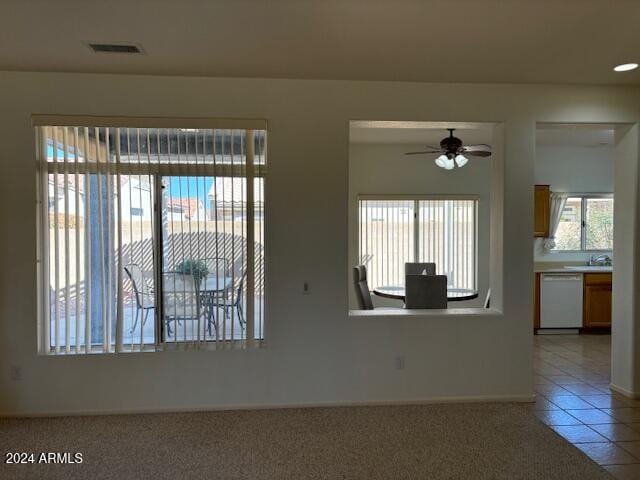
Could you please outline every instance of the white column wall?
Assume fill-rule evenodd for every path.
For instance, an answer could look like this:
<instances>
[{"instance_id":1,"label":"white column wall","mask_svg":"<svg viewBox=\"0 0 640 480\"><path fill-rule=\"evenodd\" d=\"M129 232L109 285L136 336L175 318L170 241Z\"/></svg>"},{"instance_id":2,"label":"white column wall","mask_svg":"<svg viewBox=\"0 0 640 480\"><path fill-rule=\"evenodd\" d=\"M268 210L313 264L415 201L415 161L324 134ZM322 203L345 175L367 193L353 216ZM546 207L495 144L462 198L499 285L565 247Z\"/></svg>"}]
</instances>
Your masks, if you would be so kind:
<instances>
[{"instance_id":1,"label":"white column wall","mask_svg":"<svg viewBox=\"0 0 640 480\"><path fill-rule=\"evenodd\" d=\"M2 269L0 276L0 414L27 414L173 410L445 399L531 398L532 390L532 201L535 122L636 122L640 118L638 89L564 86L437 84L129 76L1 72L0 77L0 160L5 180L0 195ZM29 117L32 113L154 116L185 116L265 118L269 121L269 176L267 182L267 347L261 350L213 352L176 352L68 357L37 357L36 352L36 248L34 136ZM504 123L504 188L503 279L492 284L503 284L503 315L395 319L348 318L348 234L348 120L358 120L489 121ZM22 366L23 380L11 381L10 365ZM405 354L406 369L394 370L394 358ZM301 285L309 281L311 295L301 295Z\"/></svg>"},{"instance_id":2,"label":"white column wall","mask_svg":"<svg viewBox=\"0 0 640 480\"><path fill-rule=\"evenodd\" d=\"M640 209L638 156L639 146L639 128L637 124L629 128L619 128L616 132L616 141L614 171L615 202L614 215L614 250L616 257L614 261L613 280L612 356L611 388L630 396L640 395L640 300L638 293L640 286L640 223L638 219Z\"/></svg>"}]
</instances>

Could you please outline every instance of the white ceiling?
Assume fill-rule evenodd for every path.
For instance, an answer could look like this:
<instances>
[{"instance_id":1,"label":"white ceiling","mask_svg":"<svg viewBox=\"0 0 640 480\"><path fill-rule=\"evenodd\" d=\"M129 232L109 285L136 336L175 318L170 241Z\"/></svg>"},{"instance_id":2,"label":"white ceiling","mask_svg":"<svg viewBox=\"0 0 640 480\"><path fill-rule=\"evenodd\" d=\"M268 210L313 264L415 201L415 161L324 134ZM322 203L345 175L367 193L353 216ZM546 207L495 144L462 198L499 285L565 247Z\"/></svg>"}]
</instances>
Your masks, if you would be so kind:
<instances>
[{"instance_id":1,"label":"white ceiling","mask_svg":"<svg viewBox=\"0 0 640 480\"><path fill-rule=\"evenodd\" d=\"M640 60L640 0L239 0L112 0L108 2L85 0L1 0L0 5L0 69L19 70L290 78L478 82L640 84L640 71L617 75L611 69L614 64ZM146 56L94 54L85 46L86 42L134 42L143 45Z\"/></svg>"},{"instance_id":2,"label":"white ceiling","mask_svg":"<svg viewBox=\"0 0 640 480\"><path fill-rule=\"evenodd\" d=\"M448 128L456 128L454 135L459 138L467 145L482 143L491 144L493 127L493 123L411 122L361 121L351 121L350 126L350 143L363 144L390 144L425 145L439 146L439 142L445 137L449 136Z\"/></svg>"},{"instance_id":3,"label":"white ceiling","mask_svg":"<svg viewBox=\"0 0 640 480\"><path fill-rule=\"evenodd\" d=\"M357 144L399 144L416 146L421 145L438 146L440 141L449 134L446 128L456 128L454 135L463 140L466 145L482 143L491 144L493 132L494 123L463 122L363 121L350 121L350 143ZM536 135L536 145L561 146L609 147L614 144L614 134L616 126L609 124L541 124L537 124Z\"/></svg>"}]
</instances>

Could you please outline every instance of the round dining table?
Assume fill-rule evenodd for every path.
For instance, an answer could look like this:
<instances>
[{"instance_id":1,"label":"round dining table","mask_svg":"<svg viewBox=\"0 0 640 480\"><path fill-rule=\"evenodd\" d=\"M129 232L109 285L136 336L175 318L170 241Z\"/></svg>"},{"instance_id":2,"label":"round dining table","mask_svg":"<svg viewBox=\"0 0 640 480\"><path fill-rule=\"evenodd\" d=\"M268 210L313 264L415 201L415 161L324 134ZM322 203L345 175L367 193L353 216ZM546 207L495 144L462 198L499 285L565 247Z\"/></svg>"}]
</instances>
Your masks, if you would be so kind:
<instances>
[{"instance_id":1,"label":"round dining table","mask_svg":"<svg viewBox=\"0 0 640 480\"><path fill-rule=\"evenodd\" d=\"M373 290L374 294L381 297L405 301L406 295L404 286L395 285L393 286L384 286L378 287ZM461 288L447 288L447 300L450 302L471 300L478 297L478 292L474 290Z\"/></svg>"}]
</instances>

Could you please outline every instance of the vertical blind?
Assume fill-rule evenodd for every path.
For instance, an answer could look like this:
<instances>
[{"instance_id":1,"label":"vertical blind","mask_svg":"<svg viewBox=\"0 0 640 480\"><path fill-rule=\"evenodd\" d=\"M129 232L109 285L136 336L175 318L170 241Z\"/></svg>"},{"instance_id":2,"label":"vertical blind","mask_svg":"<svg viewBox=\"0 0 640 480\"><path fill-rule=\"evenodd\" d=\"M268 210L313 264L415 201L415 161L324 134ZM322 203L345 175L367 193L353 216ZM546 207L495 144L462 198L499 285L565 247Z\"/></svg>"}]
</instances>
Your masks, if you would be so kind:
<instances>
[{"instance_id":1,"label":"vertical blind","mask_svg":"<svg viewBox=\"0 0 640 480\"><path fill-rule=\"evenodd\" d=\"M370 288L393 285L404 285L404 262L435 262L437 274L447 275L448 287L476 289L477 259L476 261L477 238L477 200L473 199L359 199L359 240L360 262L366 266L368 270Z\"/></svg>"},{"instance_id":2,"label":"vertical blind","mask_svg":"<svg viewBox=\"0 0 640 480\"><path fill-rule=\"evenodd\" d=\"M161 348L214 348L256 345L264 336L264 180L266 172L266 129L104 127L37 125L39 192L39 333L40 353L77 353L139 351Z\"/></svg>"},{"instance_id":3,"label":"vertical blind","mask_svg":"<svg viewBox=\"0 0 640 480\"><path fill-rule=\"evenodd\" d=\"M391 285L404 285L404 262L414 262L417 257L415 251L415 231L414 227L416 207L414 200L361 200L359 204L360 216L360 263L367 267L369 287L372 289L378 286Z\"/></svg>"}]
</instances>

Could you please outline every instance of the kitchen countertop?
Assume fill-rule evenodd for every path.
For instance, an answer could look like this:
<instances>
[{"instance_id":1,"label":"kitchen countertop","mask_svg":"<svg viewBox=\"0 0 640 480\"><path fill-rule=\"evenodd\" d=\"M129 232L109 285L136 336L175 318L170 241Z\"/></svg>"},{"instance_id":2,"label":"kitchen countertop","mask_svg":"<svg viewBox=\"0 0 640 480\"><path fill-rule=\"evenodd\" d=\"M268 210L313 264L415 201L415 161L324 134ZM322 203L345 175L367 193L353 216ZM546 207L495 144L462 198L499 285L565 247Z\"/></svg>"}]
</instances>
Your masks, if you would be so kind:
<instances>
[{"instance_id":1,"label":"kitchen countertop","mask_svg":"<svg viewBox=\"0 0 640 480\"><path fill-rule=\"evenodd\" d=\"M534 265L534 273L565 273L569 274L576 273L612 273L613 267L596 267L596 268L585 265L566 265L551 266L547 264L545 265ZM565 268L568 266L569 268Z\"/></svg>"}]
</instances>

